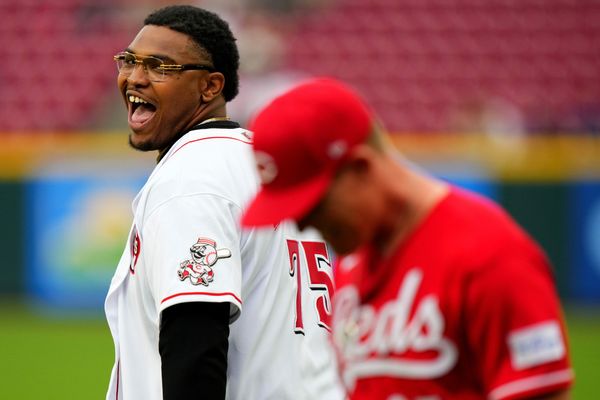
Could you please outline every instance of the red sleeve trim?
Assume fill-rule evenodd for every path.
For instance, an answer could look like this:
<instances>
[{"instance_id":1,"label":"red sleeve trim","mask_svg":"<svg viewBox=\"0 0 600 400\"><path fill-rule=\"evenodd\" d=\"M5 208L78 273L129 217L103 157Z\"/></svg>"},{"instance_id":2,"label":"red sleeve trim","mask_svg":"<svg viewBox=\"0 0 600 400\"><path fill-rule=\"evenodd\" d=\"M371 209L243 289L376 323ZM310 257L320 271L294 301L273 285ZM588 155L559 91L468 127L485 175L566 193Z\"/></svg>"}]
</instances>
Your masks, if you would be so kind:
<instances>
[{"instance_id":1,"label":"red sleeve trim","mask_svg":"<svg viewBox=\"0 0 600 400\"><path fill-rule=\"evenodd\" d=\"M208 292L184 292L175 294L172 295L167 297L162 300L161 301L161 305L162 304L167 301L176 297L183 296L197 295L210 296L231 296L241 304L242 304L242 302L240 298L233 293L229 292L218 293Z\"/></svg>"},{"instance_id":2,"label":"red sleeve trim","mask_svg":"<svg viewBox=\"0 0 600 400\"><path fill-rule=\"evenodd\" d=\"M510 382L498 387L491 391L489 395L490 399L495 400L507 399L514 395L531 391L546 387L567 386L574 380L574 374L571 368L559 371L530 377Z\"/></svg>"},{"instance_id":3,"label":"red sleeve trim","mask_svg":"<svg viewBox=\"0 0 600 400\"><path fill-rule=\"evenodd\" d=\"M116 384L116 400L119 400L119 393L120 375L120 358L117 362L117 370L116 375L117 373Z\"/></svg>"}]
</instances>

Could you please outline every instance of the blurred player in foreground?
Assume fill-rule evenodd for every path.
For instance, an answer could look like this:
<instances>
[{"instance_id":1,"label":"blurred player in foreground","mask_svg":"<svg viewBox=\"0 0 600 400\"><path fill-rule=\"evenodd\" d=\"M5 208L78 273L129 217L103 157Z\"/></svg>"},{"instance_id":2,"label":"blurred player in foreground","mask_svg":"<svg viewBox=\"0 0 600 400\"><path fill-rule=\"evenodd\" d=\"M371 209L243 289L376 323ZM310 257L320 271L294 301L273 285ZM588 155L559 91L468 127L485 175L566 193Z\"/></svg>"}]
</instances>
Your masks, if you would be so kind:
<instances>
[{"instance_id":1,"label":"blurred player in foreground","mask_svg":"<svg viewBox=\"0 0 600 400\"><path fill-rule=\"evenodd\" d=\"M568 399L573 373L570 366L564 322L551 271L543 252L506 213L491 201L428 176L397 155L367 106L352 90L332 79L316 79L300 85L278 98L259 113L252 125L255 133L254 150L263 185L260 192L243 215L243 226L274 225L287 218L295 219L301 227L315 226L341 256L334 269L336 292L333 301L333 339L338 352L342 377L352 399L414 400L471 399Z\"/></svg>"},{"instance_id":2,"label":"blurred player in foreground","mask_svg":"<svg viewBox=\"0 0 600 400\"><path fill-rule=\"evenodd\" d=\"M228 24L213 13L192 6L170 6L148 15L141 30L125 50L115 56L119 72L118 86L128 111L131 146L137 150L158 152L158 164L133 203L134 217L129 239L110 286L105 305L106 314L115 345L116 358L106 399L116 400L191 399L341 399L344 394L338 378L325 322L331 310L318 304L330 304L331 274L325 243L299 233L294 224L281 224L268 230L242 230L239 223L243 208L259 188L259 179L254 167L251 133L227 118L226 105L238 92L238 50ZM321 285L314 291L308 284Z\"/></svg>"}]
</instances>

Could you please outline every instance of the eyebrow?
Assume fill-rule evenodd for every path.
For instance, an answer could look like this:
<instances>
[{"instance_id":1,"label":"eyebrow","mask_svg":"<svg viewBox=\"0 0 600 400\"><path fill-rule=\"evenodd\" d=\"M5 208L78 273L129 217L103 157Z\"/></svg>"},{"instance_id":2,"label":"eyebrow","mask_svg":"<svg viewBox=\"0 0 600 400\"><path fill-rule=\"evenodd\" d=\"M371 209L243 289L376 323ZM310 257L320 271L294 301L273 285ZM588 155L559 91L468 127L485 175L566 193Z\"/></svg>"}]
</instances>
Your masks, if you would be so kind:
<instances>
[{"instance_id":1,"label":"eyebrow","mask_svg":"<svg viewBox=\"0 0 600 400\"><path fill-rule=\"evenodd\" d=\"M145 55L143 56L154 57L160 59L163 61L172 63L176 64L176 61L174 60L170 57L166 55L158 54L151 54L149 55ZM137 53L133 50L129 48L127 48L123 51L128 52L137 55Z\"/></svg>"}]
</instances>

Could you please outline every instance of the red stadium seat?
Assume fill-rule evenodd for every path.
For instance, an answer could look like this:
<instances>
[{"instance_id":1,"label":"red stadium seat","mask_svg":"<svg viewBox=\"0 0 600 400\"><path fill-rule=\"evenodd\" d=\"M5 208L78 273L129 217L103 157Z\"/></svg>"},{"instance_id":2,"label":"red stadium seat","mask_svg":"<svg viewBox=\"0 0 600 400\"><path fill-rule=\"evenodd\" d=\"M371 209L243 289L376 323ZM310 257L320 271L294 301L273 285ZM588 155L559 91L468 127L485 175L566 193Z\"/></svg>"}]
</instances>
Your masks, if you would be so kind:
<instances>
[{"instance_id":1,"label":"red stadium seat","mask_svg":"<svg viewBox=\"0 0 600 400\"><path fill-rule=\"evenodd\" d=\"M598 51L600 40L600 4L594 0L502 1L457 0L451 3L441 0L373 0L366 2L359 0L347 0L334 3L333 8L317 15L310 15L300 21L296 35L291 37L287 61L288 68L315 74L336 76L347 80L357 88L369 92L370 99L390 129L398 131L430 130L441 131L449 129L447 117L456 105L479 93L488 93L512 102L527 115L528 109L567 109L600 97L600 59ZM398 107L411 108L409 113ZM373 80L383 83L377 86Z\"/></svg>"}]
</instances>

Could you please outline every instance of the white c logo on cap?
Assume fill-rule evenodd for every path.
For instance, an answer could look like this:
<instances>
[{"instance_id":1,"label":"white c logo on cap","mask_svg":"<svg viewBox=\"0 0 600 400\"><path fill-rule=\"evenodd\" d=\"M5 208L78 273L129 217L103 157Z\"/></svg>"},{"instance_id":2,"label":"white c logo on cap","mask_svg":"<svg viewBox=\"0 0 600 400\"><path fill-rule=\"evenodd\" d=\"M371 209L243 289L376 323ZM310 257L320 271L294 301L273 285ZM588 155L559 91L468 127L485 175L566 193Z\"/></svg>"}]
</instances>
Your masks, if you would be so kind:
<instances>
[{"instance_id":1,"label":"white c logo on cap","mask_svg":"<svg viewBox=\"0 0 600 400\"><path fill-rule=\"evenodd\" d=\"M328 156L332 159L336 160L340 158L347 152L348 148L348 144L343 140L337 140L329 144L327 151Z\"/></svg>"},{"instance_id":2,"label":"white c logo on cap","mask_svg":"<svg viewBox=\"0 0 600 400\"><path fill-rule=\"evenodd\" d=\"M262 185L266 185L272 182L276 177L278 173L278 170L274 160L269 154L263 152L257 151L255 155L256 164Z\"/></svg>"}]
</instances>

